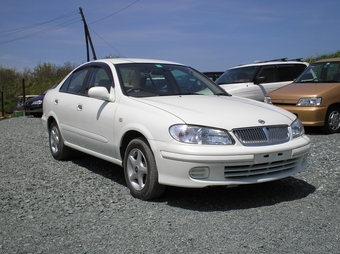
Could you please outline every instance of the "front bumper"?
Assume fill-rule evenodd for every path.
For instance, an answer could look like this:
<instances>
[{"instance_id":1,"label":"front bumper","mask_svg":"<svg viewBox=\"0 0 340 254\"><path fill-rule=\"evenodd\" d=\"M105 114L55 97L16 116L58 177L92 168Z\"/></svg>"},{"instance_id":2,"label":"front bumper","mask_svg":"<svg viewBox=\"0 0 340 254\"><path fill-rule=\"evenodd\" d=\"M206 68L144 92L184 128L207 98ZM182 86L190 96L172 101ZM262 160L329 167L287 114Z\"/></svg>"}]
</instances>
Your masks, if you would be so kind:
<instances>
[{"instance_id":1,"label":"front bumper","mask_svg":"<svg viewBox=\"0 0 340 254\"><path fill-rule=\"evenodd\" d=\"M303 170L307 167L307 157L310 150L310 142L308 136L304 136L284 144L271 146L253 147L236 146L222 147L211 146L199 147L192 147L190 151L187 145L177 147L177 150L171 150L161 147L160 152L155 155L159 176L159 182L162 184L183 187L202 188L202 187L223 185L228 186L266 182L284 178L297 173ZM161 146L165 144L156 144L155 145Z\"/></svg>"},{"instance_id":2,"label":"front bumper","mask_svg":"<svg viewBox=\"0 0 340 254\"><path fill-rule=\"evenodd\" d=\"M285 105L275 105L274 103L274 105L284 109L296 115L301 121L304 126L323 126L324 124L325 119L327 111L327 107L320 107L322 106L314 107L309 107L305 106L305 107L301 106Z\"/></svg>"},{"instance_id":3,"label":"front bumper","mask_svg":"<svg viewBox=\"0 0 340 254\"><path fill-rule=\"evenodd\" d=\"M42 114L43 112L43 111L42 107L37 108L39 107L35 108L25 108L25 113L28 114Z\"/></svg>"}]
</instances>

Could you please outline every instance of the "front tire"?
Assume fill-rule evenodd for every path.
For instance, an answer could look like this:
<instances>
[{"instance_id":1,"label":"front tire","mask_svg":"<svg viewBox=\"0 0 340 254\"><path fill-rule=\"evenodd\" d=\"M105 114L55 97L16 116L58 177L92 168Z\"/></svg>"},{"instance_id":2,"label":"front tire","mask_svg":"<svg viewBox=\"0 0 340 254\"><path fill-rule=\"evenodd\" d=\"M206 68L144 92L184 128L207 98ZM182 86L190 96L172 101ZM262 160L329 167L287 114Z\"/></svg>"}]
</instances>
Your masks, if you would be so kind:
<instances>
[{"instance_id":1,"label":"front tire","mask_svg":"<svg viewBox=\"0 0 340 254\"><path fill-rule=\"evenodd\" d=\"M162 195L165 189L165 186L158 184L158 173L155 159L151 149L148 144L145 138L140 137L132 140L128 145L125 153L123 166L124 168L124 174L127 186L130 190L132 196L144 200L148 200L156 198Z\"/></svg>"},{"instance_id":2,"label":"front tire","mask_svg":"<svg viewBox=\"0 0 340 254\"><path fill-rule=\"evenodd\" d=\"M322 128L323 132L330 134L339 132L340 128L340 108L337 106L331 106L327 111L327 112L324 125Z\"/></svg>"},{"instance_id":3,"label":"front tire","mask_svg":"<svg viewBox=\"0 0 340 254\"><path fill-rule=\"evenodd\" d=\"M51 153L54 158L58 160L65 160L70 157L71 152L71 148L68 147L64 145L64 141L57 124L56 122L53 122L50 127L49 134L49 144Z\"/></svg>"}]
</instances>

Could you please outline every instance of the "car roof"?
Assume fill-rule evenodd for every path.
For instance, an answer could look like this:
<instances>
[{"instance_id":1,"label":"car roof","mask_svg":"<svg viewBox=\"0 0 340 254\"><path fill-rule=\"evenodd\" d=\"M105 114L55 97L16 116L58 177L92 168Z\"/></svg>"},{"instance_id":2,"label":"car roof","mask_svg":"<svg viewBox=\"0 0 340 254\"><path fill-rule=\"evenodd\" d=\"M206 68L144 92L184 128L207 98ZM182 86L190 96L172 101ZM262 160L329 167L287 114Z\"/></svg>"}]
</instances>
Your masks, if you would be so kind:
<instances>
[{"instance_id":1,"label":"car roof","mask_svg":"<svg viewBox=\"0 0 340 254\"><path fill-rule=\"evenodd\" d=\"M315 62L315 63L324 62L340 62L340 58L329 58L327 59L322 59Z\"/></svg>"},{"instance_id":2,"label":"car roof","mask_svg":"<svg viewBox=\"0 0 340 254\"><path fill-rule=\"evenodd\" d=\"M206 72L202 72L202 73L207 75L212 74L222 74L225 72L223 71L210 71Z\"/></svg>"},{"instance_id":3,"label":"car roof","mask_svg":"<svg viewBox=\"0 0 340 254\"><path fill-rule=\"evenodd\" d=\"M306 62L299 61L281 60L276 60L274 61L267 61L259 62L255 61L254 63L250 64L244 64L240 65L230 68L231 69L241 68L243 67L260 66L271 65L276 64L274 65L289 64L303 64L307 66L310 65Z\"/></svg>"},{"instance_id":4,"label":"car roof","mask_svg":"<svg viewBox=\"0 0 340 254\"><path fill-rule=\"evenodd\" d=\"M135 63L154 63L165 64L169 64L184 65L179 63L170 61L153 59L134 58L104 58L106 59L101 59L89 62L91 63L91 62L95 63L96 62L100 62L116 64Z\"/></svg>"}]
</instances>

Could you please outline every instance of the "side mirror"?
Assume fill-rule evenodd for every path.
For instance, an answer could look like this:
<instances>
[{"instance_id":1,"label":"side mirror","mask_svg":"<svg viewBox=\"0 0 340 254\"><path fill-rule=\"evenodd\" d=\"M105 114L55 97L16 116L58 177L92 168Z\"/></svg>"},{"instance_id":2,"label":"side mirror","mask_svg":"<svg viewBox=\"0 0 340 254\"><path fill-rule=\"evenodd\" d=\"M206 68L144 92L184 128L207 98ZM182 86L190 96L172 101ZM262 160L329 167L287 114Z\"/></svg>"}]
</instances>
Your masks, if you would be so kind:
<instances>
[{"instance_id":1,"label":"side mirror","mask_svg":"<svg viewBox=\"0 0 340 254\"><path fill-rule=\"evenodd\" d=\"M254 84L256 84L257 85L266 81L266 77L262 76L261 77L257 77L254 82Z\"/></svg>"},{"instance_id":2,"label":"side mirror","mask_svg":"<svg viewBox=\"0 0 340 254\"><path fill-rule=\"evenodd\" d=\"M114 95L110 94L107 89L106 87L96 86L98 87L93 87L89 89L88 93L89 97L98 99L106 101L114 101Z\"/></svg>"}]
</instances>

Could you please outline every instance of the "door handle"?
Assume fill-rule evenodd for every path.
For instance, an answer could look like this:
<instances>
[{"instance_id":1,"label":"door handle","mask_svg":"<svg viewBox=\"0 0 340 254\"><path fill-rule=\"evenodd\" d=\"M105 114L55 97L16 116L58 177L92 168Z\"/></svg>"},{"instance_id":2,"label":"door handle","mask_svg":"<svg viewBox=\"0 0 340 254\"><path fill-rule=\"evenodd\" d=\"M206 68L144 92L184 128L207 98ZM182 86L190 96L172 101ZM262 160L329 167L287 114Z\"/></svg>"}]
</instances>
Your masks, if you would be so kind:
<instances>
[{"instance_id":1,"label":"door handle","mask_svg":"<svg viewBox=\"0 0 340 254\"><path fill-rule=\"evenodd\" d=\"M83 110L82 109L82 104L78 104L77 109L79 111Z\"/></svg>"},{"instance_id":2,"label":"door handle","mask_svg":"<svg viewBox=\"0 0 340 254\"><path fill-rule=\"evenodd\" d=\"M55 105L59 104L58 103L58 99L55 99L54 102Z\"/></svg>"}]
</instances>

